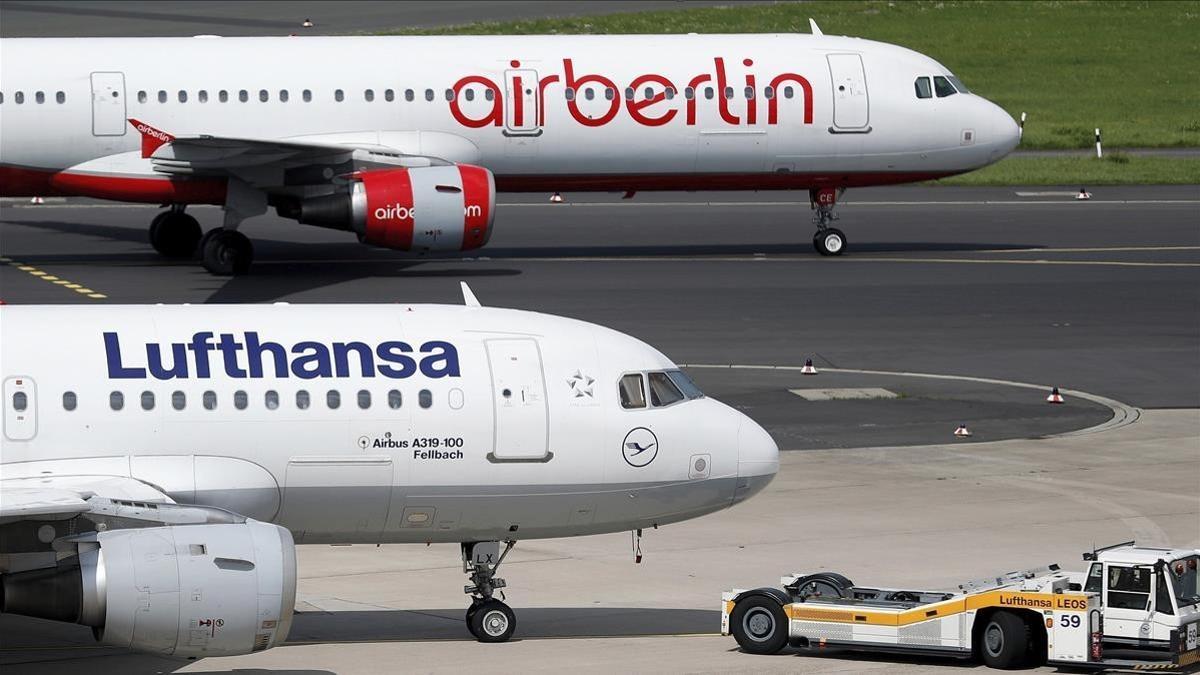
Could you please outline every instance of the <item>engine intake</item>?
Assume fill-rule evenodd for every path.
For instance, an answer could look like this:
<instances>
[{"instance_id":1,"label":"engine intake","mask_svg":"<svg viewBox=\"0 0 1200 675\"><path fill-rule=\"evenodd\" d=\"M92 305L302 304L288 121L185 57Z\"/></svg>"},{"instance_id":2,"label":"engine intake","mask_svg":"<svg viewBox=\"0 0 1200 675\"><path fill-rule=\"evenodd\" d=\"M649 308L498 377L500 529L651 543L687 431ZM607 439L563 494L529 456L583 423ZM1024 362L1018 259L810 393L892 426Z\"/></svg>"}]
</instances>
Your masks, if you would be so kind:
<instances>
[{"instance_id":1,"label":"engine intake","mask_svg":"<svg viewBox=\"0 0 1200 675\"><path fill-rule=\"evenodd\" d=\"M352 181L349 191L302 200L297 211L292 213L301 223L354 231L363 242L394 249L409 251L454 251L475 249L484 246L490 237L495 211L495 184L492 172L480 167L460 163L456 165L377 170L361 173Z\"/></svg>"},{"instance_id":2,"label":"engine intake","mask_svg":"<svg viewBox=\"0 0 1200 675\"><path fill-rule=\"evenodd\" d=\"M81 542L78 559L57 568L34 570L4 575L0 587L0 611L90 625L102 643L165 656L194 657L238 655L267 649L285 641L291 625L297 580L295 547L290 533L282 527L249 519L240 523L203 524L100 531L93 542Z\"/></svg>"}]
</instances>

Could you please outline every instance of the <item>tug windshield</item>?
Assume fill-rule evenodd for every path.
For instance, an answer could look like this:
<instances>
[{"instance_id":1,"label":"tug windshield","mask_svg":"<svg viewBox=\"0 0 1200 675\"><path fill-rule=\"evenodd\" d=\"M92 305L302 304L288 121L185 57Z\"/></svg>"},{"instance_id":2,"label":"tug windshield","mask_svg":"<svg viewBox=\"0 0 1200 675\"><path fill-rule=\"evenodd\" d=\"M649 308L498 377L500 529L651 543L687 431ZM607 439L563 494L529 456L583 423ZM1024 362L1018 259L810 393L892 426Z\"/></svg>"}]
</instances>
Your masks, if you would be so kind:
<instances>
[{"instance_id":1,"label":"tug windshield","mask_svg":"<svg viewBox=\"0 0 1200 675\"><path fill-rule=\"evenodd\" d=\"M1175 597L1176 603L1180 607L1193 604L1200 603L1200 579L1197 568L1200 567L1200 556L1190 556L1170 563L1169 567L1172 577L1171 581Z\"/></svg>"}]
</instances>

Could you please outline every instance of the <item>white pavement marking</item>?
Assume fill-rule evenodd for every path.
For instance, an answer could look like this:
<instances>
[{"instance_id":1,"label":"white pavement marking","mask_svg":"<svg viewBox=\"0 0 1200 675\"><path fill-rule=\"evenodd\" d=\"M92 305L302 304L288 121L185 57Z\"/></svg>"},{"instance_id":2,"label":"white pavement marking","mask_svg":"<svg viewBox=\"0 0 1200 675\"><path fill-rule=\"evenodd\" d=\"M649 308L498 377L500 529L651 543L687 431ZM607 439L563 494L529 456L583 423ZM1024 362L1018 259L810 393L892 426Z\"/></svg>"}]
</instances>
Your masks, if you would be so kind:
<instances>
[{"instance_id":1,"label":"white pavement marking","mask_svg":"<svg viewBox=\"0 0 1200 675\"><path fill-rule=\"evenodd\" d=\"M1059 391L1065 397L1081 398L1108 407L1113 413L1113 417L1103 423L1079 430L1044 436L1043 438L1070 437L1101 432L1119 428L1136 422L1142 413L1140 409L1109 398L1076 390L1071 390L1059 387ZM1033 384L999 379L968 376L895 371L822 367L822 372L923 378L973 382L1039 390L1044 393L1050 391L1054 385ZM790 371L800 371L804 366L785 365L712 364L677 364L681 367L713 369L748 369Z\"/></svg>"},{"instance_id":2,"label":"white pavement marking","mask_svg":"<svg viewBox=\"0 0 1200 675\"><path fill-rule=\"evenodd\" d=\"M807 401L854 400L879 399L892 399L899 398L898 394L883 388L871 387L863 388L829 388L825 389L815 388L808 388L788 389L789 392Z\"/></svg>"},{"instance_id":3,"label":"white pavement marking","mask_svg":"<svg viewBox=\"0 0 1200 675\"><path fill-rule=\"evenodd\" d=\"M1074 198L1078 193L1071 191L1016 191L1015 194L1020 197L1070 197Z\"/></svg>"}]
</instances>

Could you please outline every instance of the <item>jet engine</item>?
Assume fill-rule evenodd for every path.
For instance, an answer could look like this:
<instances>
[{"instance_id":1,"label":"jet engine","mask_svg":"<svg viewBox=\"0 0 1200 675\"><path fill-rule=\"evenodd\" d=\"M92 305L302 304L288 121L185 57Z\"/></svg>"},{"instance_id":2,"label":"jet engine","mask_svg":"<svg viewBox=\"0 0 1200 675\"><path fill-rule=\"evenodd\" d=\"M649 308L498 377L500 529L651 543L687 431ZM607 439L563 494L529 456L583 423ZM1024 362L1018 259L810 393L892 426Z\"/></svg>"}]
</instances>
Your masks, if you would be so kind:
<instances>
[{"instance_id":1,"label":"jet engine","mask_svg":"<svg viewBox=\"0 0 1200 675\"><path fill-rule=\"evenodd\" d=\"M346 191L301 200L280 210L280 215L296 218L300 223L353 231L365 243L406 251L455 251L476 249L486 244L491 234L495 208L495 183L491 171L477 166L460 164L454 165L372 170L355 174Z\"/></svg>"},{"instance_id":2,"label":"jet engine","mask_svg":"<svg viewBox=\"0 0 1200 675\"><path fill-rule=\"evenodd\" d=\"M250 519L236 523L181 525L103 531L76 538L79 555L64 559L58 567L17 572L0 576L0 611L89 625L100 642L163 656L194 657L238 655L268 649L285 641L291 624L297 579L295 547L287 529Z\"/></svg>"}]
</instances>

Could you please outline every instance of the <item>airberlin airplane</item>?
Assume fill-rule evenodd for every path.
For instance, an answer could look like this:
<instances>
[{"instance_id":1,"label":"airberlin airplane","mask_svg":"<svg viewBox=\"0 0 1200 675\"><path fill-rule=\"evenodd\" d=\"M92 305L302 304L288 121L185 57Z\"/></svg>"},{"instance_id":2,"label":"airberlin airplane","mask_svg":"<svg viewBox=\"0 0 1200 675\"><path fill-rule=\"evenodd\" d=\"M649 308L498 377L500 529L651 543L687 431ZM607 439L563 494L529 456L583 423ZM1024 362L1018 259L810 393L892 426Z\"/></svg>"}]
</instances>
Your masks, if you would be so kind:
<instances>
[{"instance_id":1,"label":"airberlin airplane","mask_svg":"<svg viewBox=\"0 0 1200 675\"><path fill-rule=\"evenodd\" d=\"M832 256L845 250L845 234L831 226L837 196L846 188L927 180L977 169L1004 157L1018 143L1019 128L1001 108L970 92L948 69L927 56L888 43L819 34L810 34L593 36L60 39L7 39L0 42L0 195L68 195L167 205L150 224L150 241L161 254L178 257L198 255L213 274L245 274L252 259L252 244L237 228L243 220L269 210L304 224L352 231L365 243L401 250L456 251L482 247L490 237L498 192L685 190L808 190L816 216L815 248ZM186 206L211 203L224 207L224 225L204 234Z\"/></svg>"},{"instance_id":2,"label":"airberlin airplane","mask_svg":"<svg viewBox=\"0 0 1200 675\"><path fill-rule=\"evenodd\" d=\"M283 643L289 630L296 591L295 543L460 543L471 603L465 617L470 631L483 642L507 641L516 626L514 612L493 593L505 585L495 572L517 540L642 530L729 508L766 487L778 469L778 449L767 433L745 415L704 395L668 357L637 339L589 323L529 312L481 307L465 289L466 306L419 305L0 306L3 430L0 442L0 611L92 626L102 642L161 655L196 657L250 653Z\"/></svg>"}]
</instances>

